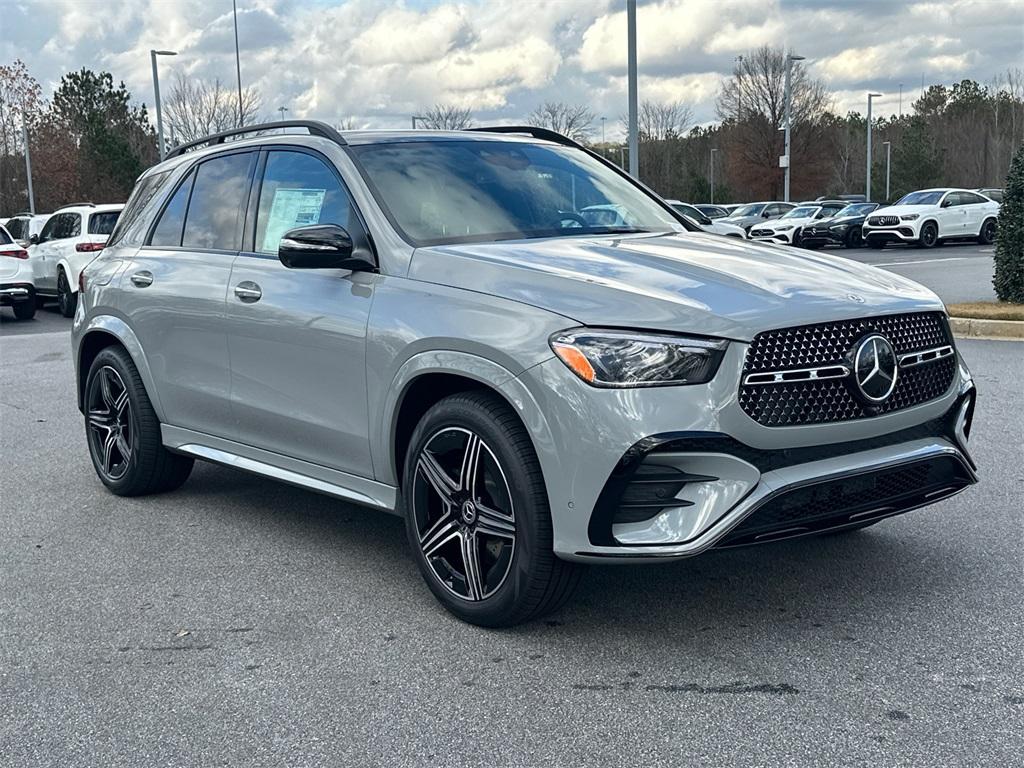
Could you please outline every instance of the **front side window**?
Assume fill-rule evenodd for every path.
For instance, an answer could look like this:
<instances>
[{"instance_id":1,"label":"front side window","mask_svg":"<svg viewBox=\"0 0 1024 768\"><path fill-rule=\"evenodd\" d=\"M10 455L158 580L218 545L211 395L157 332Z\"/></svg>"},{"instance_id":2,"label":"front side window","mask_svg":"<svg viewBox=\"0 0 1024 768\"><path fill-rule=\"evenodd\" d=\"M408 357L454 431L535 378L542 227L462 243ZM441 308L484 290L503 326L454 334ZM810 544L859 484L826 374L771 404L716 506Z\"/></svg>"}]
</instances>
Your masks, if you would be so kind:
<instances>
[{"instance_id":1,"label":"front side window","mask_svg":"<svg viewBox=\"0 0 1024 768\"><path fill-rule=\"evenodd\" d=\"M356 241L361 227L354 213L348 194L333 171L320 160L306 153L287 151L270 151L268 155L261 188L256 224L255 251L275 255L283 235L291 229L319 224L335 224L344 228Z\"/></svg>"},{"instance_id":2,"label":"front side window","mask_svg":"<svg viewBox=\"0 0 1024 768\"><path fill-rule=\"evenodd\" d=\"M8 234L8 230L4 227L0 227L0 245L7 245L13 243L12 236Z\"/></svg>"},{"instance_id":3,"label":"front side window","mask_svg":"<svg viewBox=\"0 0 1024 768\"><path fill-rule=\"evenodd\" d=\"M93 214L89 217L88 234L105 235L109 235L113 231L121 211L107 211Z\"/></svg>"},{"instance_id":4,"label":"front side window","mask_svg":"<svg viewBox=\"0 0 1024 768\"><path fill-rule=\"evenodd\" d=\"M248 152L220 156L203 162L198 166L188 207L181 243L183 247L199 249L236 251L240 249L243 218L249 191L251 168L255 155Z\"/></svg>"},{"instance_id":5,"label":"front side window","mask_svg":"<svg viewBox=\"0 0 1024 768\"><path fill-rule=\"evenodd\" d=\"M667 209L603 163L574 148L526 142L477 140L386 142L351 147L366 182L396 229L414 246L609 233L687 231Z\"/></svg>"}]
</instances>

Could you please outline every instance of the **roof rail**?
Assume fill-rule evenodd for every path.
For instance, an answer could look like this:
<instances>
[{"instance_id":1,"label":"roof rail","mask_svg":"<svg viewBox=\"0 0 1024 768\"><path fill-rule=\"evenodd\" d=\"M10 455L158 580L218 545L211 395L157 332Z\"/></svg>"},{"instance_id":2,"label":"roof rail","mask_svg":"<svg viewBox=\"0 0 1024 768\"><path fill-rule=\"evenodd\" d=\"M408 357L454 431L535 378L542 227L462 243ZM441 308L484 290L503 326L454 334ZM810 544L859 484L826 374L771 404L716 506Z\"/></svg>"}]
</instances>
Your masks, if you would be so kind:
<instances>
[{"instance_id":1,"label":"roof rail","mask_svg":"<svg viewBox=\"0 0 1024 768\"><path fill-rule=\"evenodd\" d=\"M481 127L474 127L466 130L477 132L502 133L519 133L529 135L535 138L550 141L567 146L582 147L579 143L555 131L544 128L532 126L503 126Z\"/></svg>"},{"instance_id":2,"label":"roof rail","mask_svg":"<svg viewBox=\"0 0 1024 768\"><path fill-rule=\"evenodd\" d=\"M78 202L66 204L58 207L55 211L63 210L63 209L75 207L96 207L96 204L90 201L91 202Z\"/></svg>"},{"instance_id":3,"label":"roof rail","mask_svg":"<svg viewBox=\"0 0 1024 768\"><path fill-rule=\"evenodd\" d=\"M211 146L223 144L226 138L257 132L289 128L306 128L310 135L326 138L342 146L348 145L346 141L337 130L327 124L320 121L304 120L287 120L240 127L214 134L173 147L166 155L167 159L179 156L192 149L205 145Z\"/></svg>"}]
</instances>

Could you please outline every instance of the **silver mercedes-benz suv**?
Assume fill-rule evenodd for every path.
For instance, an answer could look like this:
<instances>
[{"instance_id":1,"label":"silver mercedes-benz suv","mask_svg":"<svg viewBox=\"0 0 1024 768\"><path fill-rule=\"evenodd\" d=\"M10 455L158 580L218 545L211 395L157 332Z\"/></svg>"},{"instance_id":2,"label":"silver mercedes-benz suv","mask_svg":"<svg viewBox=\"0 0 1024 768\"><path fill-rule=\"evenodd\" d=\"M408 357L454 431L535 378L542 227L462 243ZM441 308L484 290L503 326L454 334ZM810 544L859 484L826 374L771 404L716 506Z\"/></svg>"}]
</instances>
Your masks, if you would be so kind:
<instances>
[{"instance_id":1,"label":"silver mercedes-benz suv","mask_svg":"<svg viewBox=\"0 0 1024 768\"><path fill-rule=\"evenodd\" d=\"M497 627L531 619L562 604L578 581L583 563L658 561L777 539L856 529L953 495L977 480L967 445L975 398L973 379L956 351L942 303L932 292L895 274L840 258L698 232L660 198L604 159L558 134L535 128L340 133L321 123L292 121L220 134L177 149L141 177L106 247L84 271L73 333L78 389L92 459L101 481L115 494L136 495L170 490L183 484L198 457L404 516L410 547L430 589L451 612L472 623Z\"/></svg>"}]
</instances>

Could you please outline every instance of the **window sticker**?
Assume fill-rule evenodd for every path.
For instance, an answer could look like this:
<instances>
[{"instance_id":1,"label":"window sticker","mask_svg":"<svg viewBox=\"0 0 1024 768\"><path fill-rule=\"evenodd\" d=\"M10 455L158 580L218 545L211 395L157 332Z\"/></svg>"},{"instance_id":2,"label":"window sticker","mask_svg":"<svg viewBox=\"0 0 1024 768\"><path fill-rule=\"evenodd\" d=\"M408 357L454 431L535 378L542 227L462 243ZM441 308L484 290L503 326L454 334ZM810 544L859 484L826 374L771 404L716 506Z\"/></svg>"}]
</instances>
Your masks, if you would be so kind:
<instances>
[{"instance_id":1,"label":"window sticker","mask_svg":"<svg viewBox=\"0 0 1024 768\"><path fill-rule=\"evenodd\" d=\"M297 227L319 224L321 210L326 193L326 189L312 189L278 188L275 192L265 231L262 251L273 253L277 252L280 241L286 232Z\"/></svg>"}]
</instances>

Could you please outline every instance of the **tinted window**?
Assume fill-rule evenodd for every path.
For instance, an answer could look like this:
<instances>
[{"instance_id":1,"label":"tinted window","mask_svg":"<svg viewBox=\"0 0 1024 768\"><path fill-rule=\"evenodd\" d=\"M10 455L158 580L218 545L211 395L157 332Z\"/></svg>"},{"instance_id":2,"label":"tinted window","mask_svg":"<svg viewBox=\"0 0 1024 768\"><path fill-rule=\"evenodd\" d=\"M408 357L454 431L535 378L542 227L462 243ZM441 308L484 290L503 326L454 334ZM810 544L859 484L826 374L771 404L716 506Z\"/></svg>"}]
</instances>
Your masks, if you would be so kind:
<instances>
[{"instance_id":1,"label":"tinted window","mask_svg":"<svg viewBox=\"0 0 1024 768\"><path fill-rule=\"evenodd\" d=\"M730 215L734 217L756 216L761 214L765 207L763 204L749 204L735 209Z\"/></svg>"},{"instance_id":2,"label":"tinted window","mask_svg":"<svg viewBox=\"0 0 1024 768\"><path fill-rule=\"evenodd\" d=\"M914 192L907 195L893 205L938 205L943 195L941 191L922 192Z\"/></svg>"},{"instance_id":3,"label":"tinted window","mask_svg":"<svg viewBox=\"0 0 1024 768\"><path fill-rule=\"evenodd\" d=\"M39 241L42 242L53 238L60 216L52 216L46 223L40 233Z\"/></svg>"},{"instance_id":4,"label":"tinted window","mask_svg":"<svg viewBox=\"0 0 1024 768\"><path fill-rule=\"evenodd\" d=\"M138 181L121 214L117 220L117 224L108 241L108 245L112 245L122 240L138 242L140 227L134 227L142 211L162 186L171 172L164 171L144 177Z\"/></svg>"},{"instance_id":5,"label":"tinted window","mask_svg":"<svg viewBox=\"0 0 1024 768\"><path fill-rule=\"evenodd\" d=\"M240 153L215 158L202 163L198 166L186 217L182 243L184 247L235 251L240 249L242 224L250 186L250 173L254 153Z\"/></svg>"},{"instance_id":6,"label":"tinted window","mask_svg":"<svg viewBox=\"0 0 1024 768\"><path fill-rule=\"evenodd\" d=\"M28 239L28 228L29 219L11 219L6 223L6 228L14 239Z\"/></svg>"},{"instance_id":7,"label":"tinted window","mask_svg":"<svg viewBox=\"0 0 1024 768\"><path fill-rule=\"evenodd\" d=\"M618 173L585 152L569 147L529 142L478 140L416 141L371 144L349 147L357 158L366 181L393 224L414 245L629 232L677 232L686 228L666 208ZM601 210L613 207L627 225L592 225L581 212L585 210Z\"/></svg>"},{"instance_id":8,"label":"tinted window","mask_svg":"<svg viewBox=\"0 0 1024 768\"><path fill-rule=\"evenodd\" d=\"M970 205L990 202L988 200L974 193L968 192L961 192L960 195L962 201L961 204Z\"/></svg>"},{"instance_id":9,"label":"tinted window","mask_svg":"<svg viewBox=\"0 0 1024 768\"><path fill-rule=\"evenodd\" d=\"M309 154L285 151L271 151L268 155L261 188L256 224L255 251L276 254L282 236L291 229L318 224L335 224L344 228L355 238L361 228L354 214L348 195L335 174L325 163Z\"/></svg>"},{"instance_id":10,"label":"tinted window","mask_svg":"<svg viewBox=\"0 0 1024 768\"><path fill-rule=\"evenodd\" d=\"M45 239L64 239L78 236L81 231L81 217L79 214L67 213L58 214L51 218L44 230Z\"/></svg>"},{"instance_id":11,"label":"tinted window","mask_svg":"<svg viewBox=\"0 0 1024 768\"><path fill-rule=\"evenodd\" d=\"M181 246L182 232L186 210L195 175L193 171L182 183L164 209L150 239L150 244L154 246L171 247Z\"/></svg>"},{"instance_id":12,"label":"tinted window","mask_svg":"<svg viewBox=\"0 0 1024 768\"><path fill-rule=\"evenodd\" d=\"M0 245L5 245L13 243L12 237L8 235L8 231L4 227L0 227Z\"/></svg>"},{"instance_id":13,"label":"tinted window","mask_svg":"<svg viewBox=\"0 0 1024 768\"><path fill-rule=\"evenodd\" d=\"M689 217L699 224L703 225L707 225L713 222L699 210L691 205L683 204L672 204L672 207L678 212Z\"/></svg>"},{"instance_id":14,"label":"tinted window","mask_svg":"<svg viewBox=\"0 0 1024 768\"><path fill-rule=\"evenodd\" d=\"M108 235L113 231L121 211L107 211L90 215L88 229L89 234Z\"/></svg>"}]
</instances>

